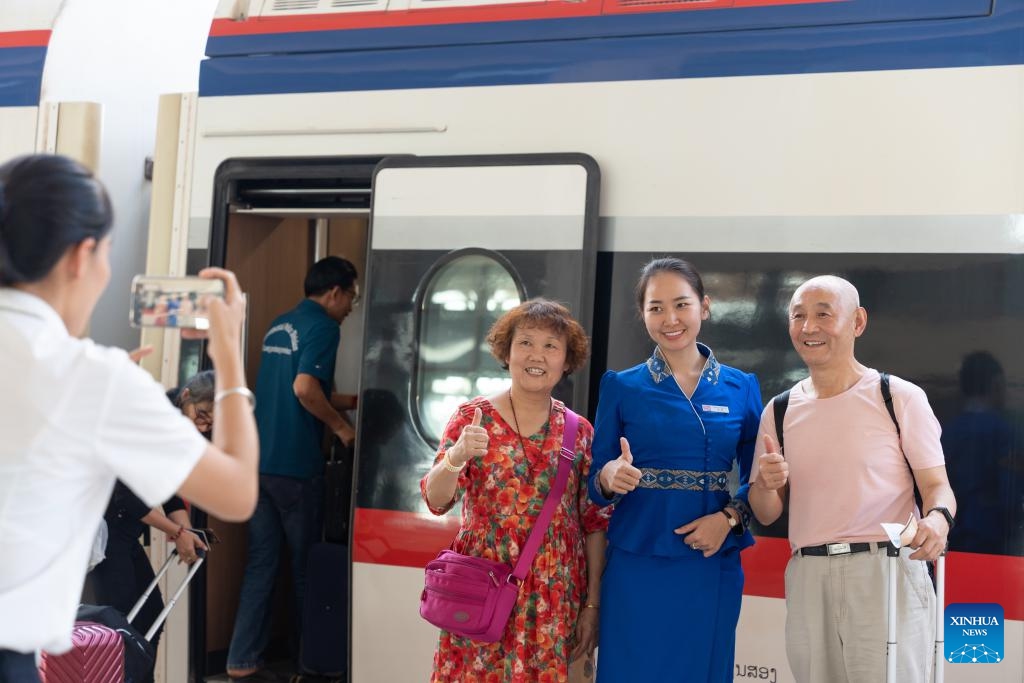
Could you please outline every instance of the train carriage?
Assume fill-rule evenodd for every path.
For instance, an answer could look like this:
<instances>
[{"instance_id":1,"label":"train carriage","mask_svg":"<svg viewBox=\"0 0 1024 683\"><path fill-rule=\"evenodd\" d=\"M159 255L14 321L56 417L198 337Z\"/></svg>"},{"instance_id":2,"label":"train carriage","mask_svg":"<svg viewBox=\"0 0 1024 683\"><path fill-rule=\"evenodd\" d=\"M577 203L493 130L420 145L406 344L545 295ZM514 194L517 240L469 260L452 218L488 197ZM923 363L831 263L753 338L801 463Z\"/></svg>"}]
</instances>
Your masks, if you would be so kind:
<instances>
[{"instance_id":1,"label":"train carriage","mask_svg":"<svg viewBox=\"0 0 1024 683\"><path fill-rule=\"evenodd\" d=\"M558 387L555 395L592 418L601 374L646 359L651 347L631 304L631 287L640 265L652 255L675 254L691 259L705 274L713 309L703 334L721 361L758 374L766 400L803 376L785 331L785 304L801 279L824 271L844 274L858 285L871 322L858 350L864 363L920 383L945 427L969 404L960 393L960 365L966 354L983 350L1001 363L1005 377L1006 452L946 453L962 511L992 533L954 536L949 557L948 602L1000 602L1005 612L1006 661L986 667L946 666L947 681L1024 681L1024 462L1017 447L1024 409L1024 366L1015 343L1024 329L1024 39L1024 0L536 0L223 0L211 28L198 94L166 99L162 105L151 240L166 245L162 269L181 275L211 263L235 269L248 293L247 374L254 384L263 334L270 320L301 297L301 276L313 259L342 253L359 267L366 301L343 325L337 388L360 396L350 509L340 524L348 527L350 629L336 637L350 646L349 679L358 683L427 680L437 632L416 615L424 565L455 534L457 516L433 517L420 499L417 482L430 467L443 423L454 404L501 388L504 375L482 344L484 332L501 311L540 294L566 301L592 334L594 353L588 367ZM743 554L746 583L737 643L736 680L792 681L784 655L783 569L789 553L784 526L757 529L758 543ZM194 676L219 671L230 635L244 558L244 527L211 522L224 540L192 598L190 633ZM169 374L186 375L201 364L201 346L186 342L166 347ZM286 642L287 617L277 615L275 632Z\"/></svg>"}]
</instances>

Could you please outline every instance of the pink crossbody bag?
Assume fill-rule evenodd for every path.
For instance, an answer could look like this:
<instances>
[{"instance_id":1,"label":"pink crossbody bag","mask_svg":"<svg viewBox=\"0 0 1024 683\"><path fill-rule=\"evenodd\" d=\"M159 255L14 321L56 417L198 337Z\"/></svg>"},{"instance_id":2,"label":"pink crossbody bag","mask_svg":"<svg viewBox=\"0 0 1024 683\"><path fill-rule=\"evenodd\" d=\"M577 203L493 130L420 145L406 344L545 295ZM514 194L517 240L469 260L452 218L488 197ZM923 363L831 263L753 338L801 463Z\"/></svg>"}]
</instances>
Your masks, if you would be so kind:
<instances>
[{"instance_id":1,"label":"pink crossbody bag","mask_svg":"<svg viewBox=\"0 0 1024 683\"><path fill-rule=\"evenodd\" d=\"M566 407L564 432L556 478L514 568L508 563L464 555L449 549L442 550L425 568L425 587L421 594L420 615L430 623L453 634L484 642L496 642L501 639L516 602L520 587L530 568L566 486L575 458L574 446L580 417Z\"/></svg>"}]
</instances>

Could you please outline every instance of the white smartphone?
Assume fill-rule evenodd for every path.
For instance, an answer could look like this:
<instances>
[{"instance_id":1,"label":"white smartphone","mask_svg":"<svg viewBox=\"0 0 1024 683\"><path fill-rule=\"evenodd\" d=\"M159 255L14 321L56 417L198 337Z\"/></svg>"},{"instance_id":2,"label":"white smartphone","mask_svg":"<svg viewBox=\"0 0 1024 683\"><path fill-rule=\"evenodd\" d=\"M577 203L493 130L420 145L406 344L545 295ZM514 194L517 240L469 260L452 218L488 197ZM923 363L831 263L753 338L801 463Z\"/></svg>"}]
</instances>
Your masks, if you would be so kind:
<instances>
[{"instance_id":1,"label":"white smartphone","mask_svg":"<svg viewBox=\"0 0 1024 683\"><path fill-rule=\"evenodd\" d=\"M209 319L204 303L204 297L208 295L224 297L224 284L222 280L196 277L178 277L137 275L132 279L130 303L130 322L133 327L156 327L187 328L204 330L209 328Z\"/></svg>"}]
</instances>

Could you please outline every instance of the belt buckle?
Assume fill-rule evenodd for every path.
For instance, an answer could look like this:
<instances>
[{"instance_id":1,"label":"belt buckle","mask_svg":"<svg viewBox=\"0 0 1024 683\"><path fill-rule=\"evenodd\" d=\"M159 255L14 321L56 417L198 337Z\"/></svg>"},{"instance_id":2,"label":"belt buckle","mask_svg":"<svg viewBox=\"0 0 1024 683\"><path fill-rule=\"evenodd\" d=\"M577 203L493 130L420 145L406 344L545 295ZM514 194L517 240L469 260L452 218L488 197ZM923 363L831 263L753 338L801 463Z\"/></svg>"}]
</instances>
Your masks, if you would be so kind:
<instances>
[{"instance_id":1,"label":"belt buckle","mask_svg":"<svg viewBox=\"0 0 1024 683\"><path fill-rule=\"evenodd\" d=\"M826 544L826 551L828 556L848 554L852 551L849 543L833 543L831 544Z\"/></svg>"}]
</instances>

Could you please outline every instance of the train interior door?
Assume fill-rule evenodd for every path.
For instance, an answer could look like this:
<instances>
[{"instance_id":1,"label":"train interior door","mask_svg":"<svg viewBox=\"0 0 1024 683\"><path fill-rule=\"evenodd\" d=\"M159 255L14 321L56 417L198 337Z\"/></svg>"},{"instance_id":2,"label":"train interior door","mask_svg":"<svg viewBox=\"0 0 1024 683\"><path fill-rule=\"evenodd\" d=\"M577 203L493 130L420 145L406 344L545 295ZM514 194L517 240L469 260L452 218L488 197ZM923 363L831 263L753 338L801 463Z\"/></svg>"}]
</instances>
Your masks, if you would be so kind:
<instances>
[{"instance_id":1,"label":"train interior door","mask_svg":"<svg viewBox=\"0 0 1024 683\"><path fill-rule=\"evenodd\" d=\"M352 681L426 680L437 631L417 617L423 565L451 541L458 522L457 511L438 519L429 513L420 496L419 480L431 467L447 420L459 404L478 395L491 395L510 385L507 373L491 355L485 338L492 323L505 312L530 297L543 296L563 302L588 330L592 319L598 212L599 169L592 158L577 153L486 157L411 157L384 159L374 175L359 419L356 499L352 539ZM560 382L554 396L587 414L588 367ZM395 658L395 643L402 643L403 656Z\"/></svg>"}]
</instances>

